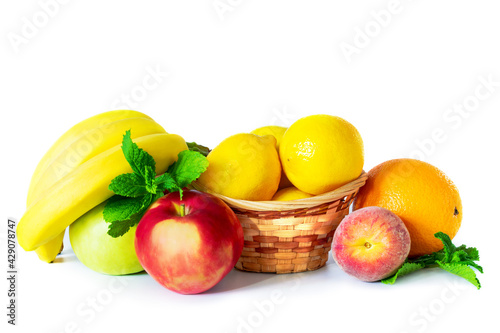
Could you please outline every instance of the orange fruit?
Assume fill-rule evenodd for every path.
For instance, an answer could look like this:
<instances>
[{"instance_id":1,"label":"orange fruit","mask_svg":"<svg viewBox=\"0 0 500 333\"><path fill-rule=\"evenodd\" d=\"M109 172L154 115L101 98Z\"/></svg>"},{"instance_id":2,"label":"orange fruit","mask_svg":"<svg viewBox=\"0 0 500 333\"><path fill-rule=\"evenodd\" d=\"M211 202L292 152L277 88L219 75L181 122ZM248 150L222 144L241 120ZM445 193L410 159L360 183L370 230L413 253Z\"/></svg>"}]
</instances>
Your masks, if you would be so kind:
<instances>
[{"instance_id":1,"label":"orange fruit","mask_svg":"<svg viewBox=\"0 0 500 333\"><path fill-rule=\"evenodd\" d=\"M403 220L410 234L411 244L410 257L425 255L443 249L443 243L433 235L440 231L446 233L452 240L460 228L462 217L462 205L458 190L454 184L442 171L428 163L413 159L393 159L380 164L369 171L366 183L360 190L354 202L354 210L370 206L378 206L391 210Z\"/></svg>"}]
</instances>

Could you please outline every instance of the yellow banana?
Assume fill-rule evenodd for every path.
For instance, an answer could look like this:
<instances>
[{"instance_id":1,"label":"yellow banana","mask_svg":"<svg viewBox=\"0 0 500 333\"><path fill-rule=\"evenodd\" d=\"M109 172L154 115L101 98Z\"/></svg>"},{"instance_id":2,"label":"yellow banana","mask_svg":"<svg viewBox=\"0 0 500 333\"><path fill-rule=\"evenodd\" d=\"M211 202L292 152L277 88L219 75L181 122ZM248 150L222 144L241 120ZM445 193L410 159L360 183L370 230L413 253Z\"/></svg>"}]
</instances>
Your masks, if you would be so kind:
<instances>
[{"instance_id":1,"label":"yellow banana","mask_svg":"<svg viewBox=\"0 0 500 333\"><path fill-rule=\"evenodd\" d=\"M45 262L49 263L53 262L58 254L62 252L64 246L63 243L63 239L65 234L65 230L61 232L61 233L51 240L37 248L35 251L39 259Z\"/></svg>"},{"instance_id":2,"label":"yellow banana","mask_svg":"<svg viewBox=\"0 0 500 333\"><path fill-rule=\"evenodd\" d=\"M109 123L103 126L86 131L82 136L72 143L67 146L59 155L54 157L49 166L41 173L37 185L32 188L28 191L28 207L42 197L45 193L53 184L80 165L95 156L121 143L125 131L131 129L131 136L134 140L139 137L152 134L167 133L164 129L153 120L145 118L129 118Z\"/></svg>"},{"instance_id":3,"label":"yellow banana","mask_svg":"<svg viewBox=\"0 0 500 333\"><path fill-rule=\"evenodd\" d=\"M79 217L94 207L111 197L113 193L107 188L111 180L120 174L132 172L131 168L122 153L120 144L85 162L53 185L47 193L29 208L19 222L17 228L18 243L27 251L32 251L56 237ZM176 161L178 153L188 148L182 137L174 134L153 134L134 139L138 146L152 155L156 162L156 170L158 174L163 173L167 170L169 165Z\"/></svg>"},{"instance_id":4,"label":"yellow banana","mask_svg":"<svg viewBox=\"0 0 500 333\"><path fill-rule=\"evenodd\" d=\"M138 111L126 110L117 110L98 114L82 121L71 128L62 135L51 147L42 158L38 164L32 176L29 187L27 202L27 207L29 207L34 201L31 194L45 172L47 168L49 168L55 158L60 155L72 144L85 135L88 131L114 122L119 120L137 117L151 119L150 117Z\"/></svg>"},{"instance_id":5,"label":"yellow banana","mask_svg":"<svg viewBox=\"0 0 500 333\"><path fill-rule=\"evenodd\" d=\"M28 208L35 202L58 180L82 163L104 151L120 143L124 132L128 129L133 128L132 138L155 133L162 133L166 131L148 116L140 112L128 110L117 110L102 113L87 119L74 126L59 138L40 161L33 175L27 197L27 204ZM63 249L64 230L55 238L37 248L36 252L40 260L51 263Z\"/></svg>"}]
</instances>

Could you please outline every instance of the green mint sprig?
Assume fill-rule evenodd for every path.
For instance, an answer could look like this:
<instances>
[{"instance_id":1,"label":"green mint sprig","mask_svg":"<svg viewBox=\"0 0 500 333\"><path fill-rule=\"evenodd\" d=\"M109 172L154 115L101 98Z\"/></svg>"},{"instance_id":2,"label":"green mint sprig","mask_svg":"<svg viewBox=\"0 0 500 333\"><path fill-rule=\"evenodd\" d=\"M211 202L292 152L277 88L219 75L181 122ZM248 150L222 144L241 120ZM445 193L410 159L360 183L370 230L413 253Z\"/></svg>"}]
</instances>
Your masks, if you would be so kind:
<instances>
[{"instance_id":1,"label":"green mint sprig","mask_svg":"<svg viewBox=\"0 0 500 333\"><path fill-rule=\"evenodd\" d=\"M109 223L108 234L114 238L122 236L132 227L138 224L145 212L152 203L164 195L164 191L172 192L179 191L181 200L183 188L189 185L203 173L208 166L208 161L204 155L197 151L187 150L181 151L178 155L178 160L170 165L166 173L157 177L156 172L156 164L153 157L134 143L131 138L131 133L129 129L125 134L122 141L122 151L133 172L120 175L114 178L108 188L115 193L106 203L103 213L104 220Z\"/></svg>"},{"instance_id":2,"label":"green mint sprig","mask_svg":"<svg viewBox=\"0 0 500 333\"><path fill-rule=\"evenodd\" d=\"M483 274L483 268L474 262L479 260L479 253L477 249L473 247L467 247L464 245L457 247L452 243L449 236L442 232L438 232L434 236L442 241L444 246L442 250L433 253L428 255L424 255L415 259L407 259L400 269L392 276L382 280L381 282L387 284L394 284L397 278L404 276L418 270L429 267L439 267L449 272L465 279L480 289L481 285L474 270L475 269Z\"/></svg>"}]
</instances>

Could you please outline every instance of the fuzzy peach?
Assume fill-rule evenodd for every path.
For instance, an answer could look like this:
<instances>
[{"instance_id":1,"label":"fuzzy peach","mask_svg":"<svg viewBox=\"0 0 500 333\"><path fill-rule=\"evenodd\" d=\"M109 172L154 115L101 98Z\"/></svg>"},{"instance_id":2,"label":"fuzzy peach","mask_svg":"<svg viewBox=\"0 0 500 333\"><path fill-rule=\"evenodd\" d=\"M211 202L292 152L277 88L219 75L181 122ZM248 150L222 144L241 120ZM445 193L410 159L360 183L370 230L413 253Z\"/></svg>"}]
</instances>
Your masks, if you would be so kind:
<instances>
[{"instance_id":1,"label":"fuzzy peach","mask_svg":"<svg viewBox=\"0 0 500 333\"><path fill-rule=\"evenodd\" d=\"M345 217L341 222L335 232L332 243L332 255L338 266L348 274L361 280L369 282L378 281L394 274L404 262L410 252L410 235L402 220L395 214L385 208L377 207L366 207L353 212Z\"/></svg>"}]
</instances>

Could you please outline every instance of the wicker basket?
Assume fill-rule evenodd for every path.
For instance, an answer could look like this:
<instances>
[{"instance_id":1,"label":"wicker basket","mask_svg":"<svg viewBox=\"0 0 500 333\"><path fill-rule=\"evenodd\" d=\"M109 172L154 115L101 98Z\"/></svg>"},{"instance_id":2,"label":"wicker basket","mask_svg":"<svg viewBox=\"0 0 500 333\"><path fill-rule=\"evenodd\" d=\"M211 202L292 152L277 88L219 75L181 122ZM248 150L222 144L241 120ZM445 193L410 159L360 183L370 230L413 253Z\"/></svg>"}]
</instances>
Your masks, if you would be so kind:
<instances>
[{"instance_id":1,"label":"wicker basket","mask_svg":"<svg viewBox=\"0 0 500 333\"><path fill-rule=\"evenodd\" d=\"M235 267L244 271L274 273L288 273L315 270L324 266L327 262L334 232L339 223L349 211L349 207L360 189L365 183L367 176L364 171L357 179L333 191L314 197L289 201L250 201L234 199L214 193L211 193L220 198L232 208L241 223L244 233L244 248L241 256ZM210 192L195 182L192 187L202 191Z\"/></svg>"}]
</instances>

